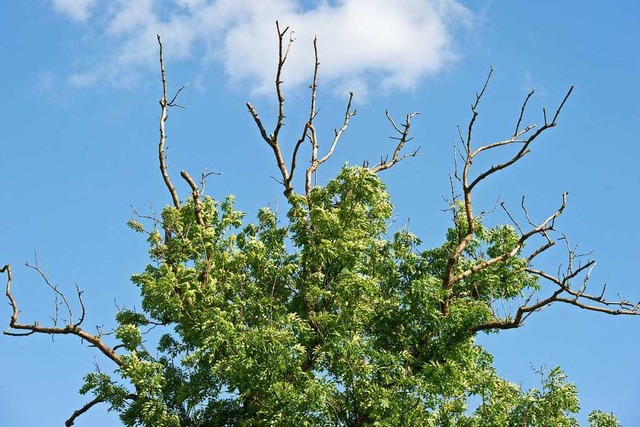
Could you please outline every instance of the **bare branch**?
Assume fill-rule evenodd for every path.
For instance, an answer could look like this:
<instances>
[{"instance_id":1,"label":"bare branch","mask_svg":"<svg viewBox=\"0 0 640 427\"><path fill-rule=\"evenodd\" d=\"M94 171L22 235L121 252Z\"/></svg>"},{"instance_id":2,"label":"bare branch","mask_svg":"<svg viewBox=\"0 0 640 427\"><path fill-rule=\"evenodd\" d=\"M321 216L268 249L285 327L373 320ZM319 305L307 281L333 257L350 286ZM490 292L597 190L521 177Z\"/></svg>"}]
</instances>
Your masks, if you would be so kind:
<instances>
[{"instance_id":1,"label":"bare branch","mask_svg":"<svg viewBox=\"0 0 640 427\"><path fill-rule=\"evenodd\" d=\"M279 133L284 123L285 116L284 107L285 99L282 90L282 81L281 76L283 68L294 40L293 36L293 32L290 32L290 36L286 48L284 46L284 37L290 28L288 27L281 31L278 20L276 23L276 27L278 32L279 50L279 57L275 83L278 100L279 112L276 126L272 135L272 140L277 142Z\"/></svg>"},{"instance_id":2,"label":"bare branch","mask_svg":"<svg viewBox=\"0 0 640 427\"><path fill-rule=\"evenodd\" d=\"M284 193L286 197L290 196L293 192L293 188L291 184L293 173L289 173L283 156L278 138L281 129L284 125L284 121L286 117L284 109L285 100L282 89L282 71L292 44L294 40L292 32L287 45L285 49L284 37L289 30L287 26L282 32L278 21L276 21L276 28L278 33L279 47L279 54L275 82L276 90L278 101L278 118L273 133L269 136L256 110L250 102L245 103L258 128L263 139L272 149L279 169L282 177L281 183L285 188ZM299 141L294 150L294 156L292 160L292 170L295 166L295 157L302 141ZM302 139L304 141L304 133Z\"/></svg>"},{"instance_id":3,"label":"bare branch","mask_svg":"<svg viewBox=\"0 0 640 427\"><path fill-rule=\"evenodd\" d=\"M318 145L315 133L315 129L311 121L309 127L312 131L311 137L312 145L312 155L311 164L306 173L306 194L309 194L311 190L311 176L316 173L319 166L324 163L333 155L335 148L344 132L346 131L349 125L350 118L357 114L356 110L351 110L354 93L350 91L342 126L338 129L334 129L334 137L327 153L322 158L318 159L317 154Z\"/></svg>"},{"instance_id":4,"label":"bare branch","mask_svg":"<svg viewBox=\"0 0 640 427\"><path fill-rule=\"evenodd\" d=\"M640 302L634 303L621 299L615 300L609 300L604 297L606 286L605 284L598 295L586 293L591 272L595 266L595 261L589 260L583 263L576 260L588 254L578 254L569 245L565 236L560 239L565 240L568 259L567 267L565 272L554 275L542 270L527 266L524 271L548 282L555 286L555 290L547 297L532 302L533 292L518 308L514 317L494 315L493 320L476 326L470 331L474 333L483 330L508 329L520 327L528 316L534 312L541 310L557 302L573 305L586 310L612 315L640 315ZM538 255L556 243L550 238L546 231L552 230L553 215L541 224L548 223L538 231L547 239L547 243L536 249L527 259L527 264ZM572 286L572 282L582 277L580 286L576 288Z\"/></svg>"},{"instance_id":5,"label":"bare branch","mask_svg":"<svg viewBox=\"0 0 640 427\"><path fill-rule=\"evenodd\" d=\"M296 164L295 163L298 150L302 142L307 138L311 144L311 154L310 165L305 174L305 194L308 196L311 191L311 177L315 170L317 170L317 161L316 163L318 146L317 133L315 127L314 120L318 113L316 109L317 85L317 81L319 66L320 66L317 45L317 37L314 37L313 43L314 51L314 70L312 82L310 86L311 91L309 115L308 121L305 124L301 137L296 144L294 151L294 155L292 159L292 165Z\"/></svg>"},{"instance_id":6,"label":"bare branch","mask_svg":"<svg viewBox=\"0 0 640 427\"><path fill-rule=\"evenodd\" d=\"M552 122L548 124L545 116L545 124L524 140L518 140L518 137L526 133L534 128L534 126L530 126L516 133L511 139L498 143L491 144L479 148L472 153L469 145L469 151L470 155L469 162L478 154L483 151L500 146L518 142L522 143L522 147L513 157L506 161L493 166L480 174L468 185L469 192L478 184L489 176L512 165L529 153L529 147L542 133L548 129L556 126L556 121L563 107L571 94L573 90L573 85L563 99L555 114ZM527 105L525 101L523 108ZM517 126L519 127L519 122Z\"/></svg>"},{"instance_id":7,"label":"bare branch","mask_svg":"<svg viewBox=\"0 0 640 427\"><path fill-rule=\"evenodd\" d=\"M484 84L480 92L476 94L476 98L474 102L471 107L472 113L472 117L470 121L467 129L466 148L467 155L471 154L471 148L473 129L475 123L477 118L478 114L477 108L488 86L494 70L491 66L488 74Z\"/></svg>"},{"instance_id":8,"label":"bare branch","mask_svg":"<svg viewBox=\"0 0 640 427\"><path fill-rule=\"evenodd\" d=\"M160 35L157 35L157 39L159 46L159 59L160 63L163 92L163 96L159 102L161 107L161 113L159 121L159 127L160 137L158 155L159 155L160 169L165 184L171 195L174 206L178 209L180 208L180 202L175 188L168 175L166 163L165 142L166 140L165 125L168 115L168 109L174 105L175 100L179 93L183 90L184 86L178 90L178 91L171 101L168 100L167 91L167 86L163 56L163 47Z\"/></svg>"},{"instance_id":9,"label":"bare branch","mask_svg":"<svg viewBox=\"0 0 640 427\"><path fill-rule=\"evenodd\" d=\"M546 232L547 231L553 229L553 221L562 214L566 206L566 199L567 193L564 193L562 199L562 205L551 215L537 226L526 233L522 234L519 240L511 251L492 258L488 260L478 263L449 279L449 286L451 286L476 272L483 270L490 266L514 257L523 247L526 241L532 237Z\"/></svg>"},{"instance_id":10,"label":"bare branch","mask_svg":"<svg viewBox=\"0 0 640 427\"><path fill-rule=\"evenodd\" d=\"M208 168L204 168L206 169L201 173L201 178L200 185L201 183L200 190L200 194L205 194L206 179L210 176L214 175L218 176L223 174L219 172L207 172Z\"/></svg>"},{"instance_id":11,"label":"bare branch","mask_svg":"<svg viewBox=\"0 0 640 427\"><path fill-rule=\"evenodd\" d=\"M87 403L77 410L73 412L70 418L65 421L65 427L69 427L74 425L76 419L81 415L82 415L88 411L94 406L105 401L102 397L97 397ZM134 394L129 394L126 398L130 400L135 400L139 397Z\"/></svg>"},{"instance_id":12,"label":"bare branch","mask_svg":"<svg viewBox=\"0 0 640 427\"><path fill-rule=\"evenodd\" d=\"M34 254L34 265L32 265L27 262L26 261L25 266L32 269L38 273L48 287L53 291L55 295L56 305L56 315L53 320L54 320L54 325L57 324L58 318L57 313L58 306L57 302L59 297L66 308L69 316L68 322L73 324L73 312L71 307L65 295L58 289L57 285L53 284L49 279L47 275L39 266L37 255L38 254ZM84 318L84 312L82 316Z\"/></svg>"},{"instance_id":13,"label":"bare branch","mask_svg":"<svg viewBox=\"0 0 640 427\"><path fill-rule=\"evenodd\" d=\"M247 102L246 105L256 124L263 138L272 149L279 169L283 178L281 182L285 187L284 193L287 197L293 193L293 188L290 183L289 174L278 141L274 139L274 135L269 136L267 133L257 112L251 103Z\"/></svg>"},{"instance_id":14,"label":"bare branch","mask_svg":"<svg viewBox=\"0 0 640 427\"><path fill-rule=\"evenodd\" d=\"M507 208L505 202L501 202L500 205L507 215L512 222L516 227L521 235L524 234L524 233L520 225L519 224L511 214Z\"/></svg>"},{"instance_id":15,"label":"bare branch","mask_svg":"<svg viewBox=\"0 0 640 427\"><path fill-rule=\"evenodd\" d=\"M460 257L473 236L475 228L472 199L472 191L477 185L491 175L512 165L527 154L531 143L546 130L556 125L556 119L571 93L574 87L571 87L558 108L553 123L546 123L525 139L519 139L535 128L535 126L528 126L520 131L520 126L529 100L534 91L530 92L523 103L513 136L509 139L485 145L473 150L471 143L474 125L478 115L477 107L485 92L493 72L492 67L482 89L476 96L475 102L471 105L472 115L468 127L466 140L460 136L465 146L464 166L461 180L464 200L464 206L467 222L467 231L452 253L447 264L443 285L446 290L455 282L453 273ZM523 144L518 152L508 160L493 166L481 173L469 183L470 168L475 157L485 151L516 143Z\"/></svg>"},{"instance_id":16,"label":"bare branch","mask_svg":"<svg viewBox=\"0 0 640 427\"><path fill-rule=\"evenodd\" d=\"M182 178L186 181L192 190L192 197L194 204L194 212L197 222L201 227L206 227L201 213L202 207L200 200L200 193L198 187L195 182L186 171L182 170L180 173Z\"/></svg>"},{"instance_id":17,"label":"bare branch","mask_svg":"<svg viewBox=\"0 0 640 427\"><path fill-rule=\"evenodd\" d=\"M351 107L354 94L350 90L349 97L345 113L342 128L334 130L334 137L331 144L330 148L326 155L322 158L318 160L318 164L322 164L331 157L338 142L343 133L347 130L349 123L349 119L357 114L356 110L351 111Z\"/></svg>"},{"instance_id":18,"label":"bare branch","mask_svg":"<svg viewBox=\"0 0 640 427\"><path fill-rule=\"evenodd\" d=\"M388 120L396 131L400 136L390 138L398 141L398 142L390 160L382 158L380 163L370 169L372 172L377 173L381 171L389 169L399 162L409 157L416 157L420 149L420 146L412 153L400 156L402 150L406 143L412 139L409 135L412 118L421 113L415 112L407 115L404 123L400 126L398 126L390 115L388 111L384 111Z\"/></svg>"},{"instance_id":19,"label":"bare branch","mask_svg":"<svg viewBox=\"0 0 640 427\"><path fill-rule=\"evenodd\" d=\"M519 117L517 121L517 122L513 136L515 137L520 134L519 128L522 122L526 109L527 104L529 100L533 95L536 89L532 89L528 94L525 99L522 105Z\"/></svg>"},{"instance_id":20,"label":"bare branch","mask_svg":"<svg viewBox=\"0 0 640 427\"><path fill-rule=\"evenodd\" d=\"M7 264L0 269L0 273L6 272L7 276L7 282L5 290L6 295L12 308L12 313L9 324L9 329L3 332L5 335L18 336L26 336L36 333L49 334L74 335L88 342L100 350L106 356L120 366L124 365L122 358L110 347L103 342L99 336L90 334L80 328L80 324L84 318L84 304L81 302L83 313L80 321L74 324L70 322L63 327L50 327L42 326L37 322L30 324L24 324L19 322L19 310L18 305L11 291L13 279L11 270L11 266ZM13 332L13 330L23 331L25 332Z\"/></svg>"},{"instance_id":21,"label":"bare branch","mask_svg":"<svg viewBox=\"0 0 640 427\"><path fill-rule=\"evenodd\" d=\"M68 427L73 426L76 419L81 415L85 413L97 404L104 402L104 399L100 398L101 397L96 397L80 408L78 410L74 411L70 418L65 421L65 426Z\"/></svg>"}]
</instances>

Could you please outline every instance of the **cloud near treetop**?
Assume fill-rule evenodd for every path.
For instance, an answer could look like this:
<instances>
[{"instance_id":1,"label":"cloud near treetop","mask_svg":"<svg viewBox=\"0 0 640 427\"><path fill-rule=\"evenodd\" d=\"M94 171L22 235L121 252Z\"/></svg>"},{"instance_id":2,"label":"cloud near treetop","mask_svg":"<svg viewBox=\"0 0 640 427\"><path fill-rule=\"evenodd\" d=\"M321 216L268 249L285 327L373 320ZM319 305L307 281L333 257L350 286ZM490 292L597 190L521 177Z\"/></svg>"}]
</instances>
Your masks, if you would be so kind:
<instances>
[{"instance_id":1,"label":"cloud near treetop","mask_svg":"<svg viewBox=\"0 0 640 427\"><path fill-rule=\"evenodd\" d=\"M295 39L286 70L285 84L289 87L308 86L313 66L313 36L318 35L322 80L331 82L336 89L354 88L361 96L369 90L406 90L416 87L422 78L440 71L457 58L454 34L471 23L472 13L456 0L343 0L339 1L261 0L176 0L164 2L149 0L51 0L55 10L93 31L99 54L85 60L84 68L78 68L69 80L77 86L104 84L123 86L133 84L157 66L156 34L161 34L171 60L200 60L204 63L218 62L222 65L230 82L246 84L254 94L271 92L277 55L277 36L274 24L276 20L293 30Z\"/></svg>"}]
</instances>

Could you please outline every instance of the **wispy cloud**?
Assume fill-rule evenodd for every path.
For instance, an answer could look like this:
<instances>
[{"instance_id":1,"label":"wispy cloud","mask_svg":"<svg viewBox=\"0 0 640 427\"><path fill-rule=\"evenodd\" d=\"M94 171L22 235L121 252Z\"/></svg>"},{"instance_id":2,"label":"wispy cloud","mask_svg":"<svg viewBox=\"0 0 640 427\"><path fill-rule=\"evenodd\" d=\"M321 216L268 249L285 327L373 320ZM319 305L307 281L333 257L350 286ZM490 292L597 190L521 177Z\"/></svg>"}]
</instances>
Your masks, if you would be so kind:
<instances>
[{"instance_id":1,"label":"wispy cloud","mask_svg":"<svg viewBox=\"0 0 640 427\"><path fill-rule=\"evenodd\" d=\"M57 11L68 16L75 21L84 22L90 17L90 10L97 0L52 0L53 7Z\"/></svg>"},{"instance_id":2,"label":"wispy cloud","mask_svg":"<svg viewBox=\"0 0 640 427\"><path fill-rule=\"evenodd\" d=\"M286 84L290 87L307 85L313 66L312 39L317 34L319 41L322 79L338 89L357 88L361 91L371 90L412 89L426 76L439 72L457 58L455 33L472 22L472 13L456 0L322 0L309 7L309 1L293 0L175 0L171 2L114 0L93 4L92 0L54 0L54 7L77 21L86 21L100 29L103 46L99 57L89 59L86 66L70 78L75 85L89 85L103 83L122 85L132 84L155 66L157 60L155 34L163 35L171 60L220 61L230 82L246 84L255 93L265 93L271 89L277 52L277 37L274 25L276 20L292 29L296 40L286 70Z\"/></svg>"}]
</instances>

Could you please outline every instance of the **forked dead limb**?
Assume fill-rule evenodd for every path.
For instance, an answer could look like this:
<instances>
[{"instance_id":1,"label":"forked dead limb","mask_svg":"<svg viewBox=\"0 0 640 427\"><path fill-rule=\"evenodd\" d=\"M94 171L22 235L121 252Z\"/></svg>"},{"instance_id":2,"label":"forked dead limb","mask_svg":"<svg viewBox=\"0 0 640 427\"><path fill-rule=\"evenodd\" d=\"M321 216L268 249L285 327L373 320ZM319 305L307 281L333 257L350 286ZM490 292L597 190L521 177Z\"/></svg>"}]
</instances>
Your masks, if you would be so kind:
<instances>
[{"instance_id":1,"label":"forked dead limb","mask_svg":"<svg viewBox=\"0 0 640 427\"><path fill-rule=\"evenodd\" d=\"M274 129L270 134L266 129L263 121L255 108L250 102L246 103L247 108L253 119L262 138L272 150L280 175L279 183L284 186L284 194L287 198L294 193L293 179L295 171L298 165L300 149L307 140L311 146L309 164L305 174L305 195L309 195L313 187L317 182L317 173L320 166L331 158L341 137L347 130L351 118L358 112L352 108L354 94L350 91L346 107L342 125L334 130L334 134L327 151L322 157L319 153L320 143L315 125L315 121L318 111L316 105L318 72L320 64L319 60L317 38L313 40L314 55L315 59L313 77L310 87L310 104L308 118L304 125L300 136L294 144L288 167L279 137L285 118L285 99L282 88L282 81L283 70L294 39L288 27L281 31L278 21L276 22L279 44L279 55L276 73L275 84L278 103L278 113ZM399 136L390 137L398 142L391 157L383 157L378 164L370 168L372 172L376 173L390 168L405 158L414 157L418 154L419 148L410 154L402 155L402 151L406 143L412 139L409 135L411 119L419 113L414 113L407 115L405 122L399 127L387 112L387 117ZM289 38L287 43L286 36L289 31Z\"/></svg>"},{"instance_id":2,"label":"forked dead limb","mask_svg":"<svg viewBox=\"0 0 640 427\"><path fill-rule=\"evenodd\" d=\"M556 302L571 304L584 309L614 315L637 315L640 305L621 299L615 301L604 299L604 288L598 297L586 292L590 272L595 264L594 260L575 265L578 256L567 244L568 266L564 274L552 274L532 267L532 261L557 243L550 234L555 230L555 221L565 210L567 202L567 193L563 194L561 206L553 213L538 224L531 218L522 198L521 208L529 226L526 231L502 202L502 207L515 226L520 236L511 250L488 259L479 261L468 268L460 270L460 259L477 232L477 221L473 209L472 193L475 188L493 175L512 166L527 155L533 142L544 132L557 125L557 120L573 89L572 85L560 102L550 122L547 117L546 109L543 109L543 125L538 127L534 124L522 127L527 105L534 93L533 89L528 93L524 100L512 134L509 138L474 148L472 143L474 128L477 121L479 104L487 88L493 73L491 69L480 92L476 94L475 100L471 107L472 113L465 136L459 131L462 149L454 151L456 169L451 180L454 207L459 200L453 185L455 178L461 187L461 211L466 219L462 235L448 258L443 278L443 289L448 292L457 284L474 274L518 256L527 242L536 237L542 238L543 242L532 250L524 259L526 266L522 271L556 286L546 297L539 297L536 290L532 291L519 306L514 313L499 313L495 309L491 320L471 328L474 333L483 330L515 328L521 326L528 316ZM517 151L505 160L491 166L473 177L471 167L475 158L480 154L512 145L518 145ZM446 297L442 307L443 316L448 314L449 297ZM582 285L576 289L572 285L572 280L583 277ZM458 153L463 163L461 176L457 167Z\"/></svg>"},{"instance_id":3,"label":"forked dead limb","mask_svg":"<svg viewBox=\"0 0 640 427\"><path fill-rule=\"evenodd\" d=\"M13 281L11 266L7 264L0 269L0 273L6 273L7 279L5 293L12 308L12 313L9 324L9 329L4 331L4 335L19 336L26 336L38 333L56 335L74 335L88 342L99 350L106 356L120 366L124 364L122 359L112 348L102 341L100 335L93 335L80 328L85 317L85 308L82 299L82 294L78 289L78 297L81 307L81 314L77 322L73 323L71 319L62 327L55 326L43 326L37 321L30 324L21 323L19 320L20 311L16 300L12 293L11 289ZM42 276L46 277L39 267L32 267ZM62 294L58 289L57 293Z\"/></svg>"}]
</instances>

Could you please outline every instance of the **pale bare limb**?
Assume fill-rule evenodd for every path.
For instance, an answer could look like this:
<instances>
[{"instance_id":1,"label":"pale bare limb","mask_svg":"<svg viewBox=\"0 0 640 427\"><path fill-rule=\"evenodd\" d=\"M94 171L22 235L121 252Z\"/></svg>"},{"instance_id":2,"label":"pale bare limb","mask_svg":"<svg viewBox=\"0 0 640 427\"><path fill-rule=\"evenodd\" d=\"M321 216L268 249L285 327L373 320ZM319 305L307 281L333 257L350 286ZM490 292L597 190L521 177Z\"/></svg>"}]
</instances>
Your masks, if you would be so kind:
<instances>
[{"instance_id":1,"label":"pale bare limb","mask_svg":"<svg viewBox=\"0 0 640 427\"><path fill-rule=\"evenodd\" d=\"M325 162L332 156L341 136L348 129L350 118L357 114L357 110L351 110L354 93L349 91L349 97L346 108L342 126L338 129L334 129L334 136L329 149L325 156L317 160L317 141L315 138L315 130L313 134L312 147L313 145L311 166L307 169L306 178L306 190L308 195L311 189L311 175L316 173L319 166Z\"/></svg>"},{"instance_id":2,"label":"pale bare limb","mask_svg":"<svg viewBox=\"0 0 640 427\"><path fill-rule=\"evenodd\" d=\"M171 101L168 100L167 91L167 84L164 65L163 54L163 47L160 35L157 35L157 39L159 46L159 57L163 92L163 96L159 102L161 107L161 113L159 121L159 127L160 137L158 153L161 173L166 186L170 193L174 205L178 210L180 207L180 202L175 188L167 172L165 146L166 138L165 125L168 115L168 111L170 107L175 106L174 102L179 94L184 88L184 86L179 89Z\"/></svg>"},{"instance_id":3,"label":"pale bare limb","mask_svg":"<svg viewBox=\"0 0 640 427\"><path fill-rule=\"evenodd\" d=\"M573 85L566 94L563 100L557 110L551 123L548 124L545 117L545 124L523 141L517 139L519 135L527 132L536 126L529 126L515 135L512 140L508 140L506 144L520 142L523 144L521 149L510 159L502 163L500 163L491 167L476 177L468 186L469 190L471 190L480 182L489 176L499 171L508 167L516 162L526 155L530 151L529 147L544 131L557 125L557 118L566 102L573 90ZM471 155L471 159L481 152L487 150L487 147L480 147Z\"/></svg>"},{"instance_id":4,"label":"pale bare limb","mask_svg":"<svg viewBox=\"0 0 640 427\"><path fill-rule=\"evenodd\" d=\"M201 178L200 185L201 183L200 190L200 194L205 194L205 191L206 181L208 177L214 175L218 175L216 176L223 175L219 172L208 172L206 167L205 169L201 174Z\"/></svg>"},{"instance_id":5,"label":"pale bare limb","mask_svg":"<svg viewBox=\"0 0 640 427\"><path fill-rule=\"evenodd\" d=\"M202 217L202 206L200 200L200 192L198 187L195 182L191 177L186 171L182 170L180 173L182 178L187 182L190 187L192 191L192 197L194 204L194 212L197 222L201 227L205 227L205 223Z\"/></svg>"},{"instance_id":6,"label":"pale bare limb","mask_svg":"<svg viewBox=\"0 0 640 427\"><path fill-rule=\"evenodd\" d=\"M0 273L7 273L7 282L5 290L6 295L12 308L12 313L8 329L4 331L4 335L19 336L25 336L37 333L56 335L74 335L88 342L98 349L106 356L119 366L124 366L124 361L114 350L101 340L99 335L94 335L85 331L80 327L85 315L85 307L81 302L82 314L79 321L75 324L70 321L63 327L52 326L54 327L41 326L38 321L31 324L19 323L19 310L17 302L11 291L11 288L13 280L11 267L8 263L0 269ZM81 294L79 291L78 296L81 300ZM12 332L15 330L25 332Z\"/></svg>"},{"instance_id":7,"label":"pale bare limb","mask_svg":"<svg viewBox=\"0 0 640 427\"><path fill-rule=\"evenodd\" d=\"M276 27L278 32L279 50L279 59L275 82L279 109L277 122L272 137L273 140L277 141L279 133L284 124L285 115L284 108L285 100L282 89L282 71L294 40L293 35L293 31L290 32L290 36L286 48L284 46L284 37L290 28L288 27L281 31L278 20L276 22Z\"/></svg>"},{"instance_id":8,"label":"pale bare limb","mask_svg":"<svg viewBox=\"0 0 640 427\"><path fill-rule=\"evenodd\" d=\"M284 188L284 193L288 198L294 191L292 180L299 161L299 151L303 143L308 140L311 145L311 151L310 166L306 169L305 178L305 194L309 194L313 185L312 180L317 174L318 167L325 162L332 156L340 138L347 128L351 117L355 115L356 111L351 109L353 97L353 93L350 94L342 126L334 131L334 137L326 154L322 157L318 156L319 143L317 131L314 122L318 112L316 105L317 95L317 81L320 62L319 62L317 38L313 42L315 60L313 78L310 87L311 91L309 112L308 119L303 127L301 135L294 146L289 168L287 166L278 137L286 117L284 108L285 100L282 88L282 73L292 44L294 40L291 34L288 43L285 43L285 37L290 28L281 29L278 22L276 22L279 42L279 57L275 82L278 105L278 116L273 133L268 133L262 120L251 102L246 105L263 139L272 149L282 179L277 180Z\"/></svg>"}]
</instances>

